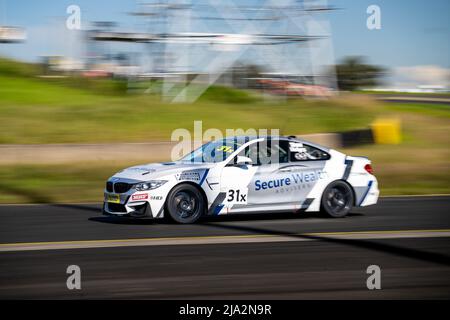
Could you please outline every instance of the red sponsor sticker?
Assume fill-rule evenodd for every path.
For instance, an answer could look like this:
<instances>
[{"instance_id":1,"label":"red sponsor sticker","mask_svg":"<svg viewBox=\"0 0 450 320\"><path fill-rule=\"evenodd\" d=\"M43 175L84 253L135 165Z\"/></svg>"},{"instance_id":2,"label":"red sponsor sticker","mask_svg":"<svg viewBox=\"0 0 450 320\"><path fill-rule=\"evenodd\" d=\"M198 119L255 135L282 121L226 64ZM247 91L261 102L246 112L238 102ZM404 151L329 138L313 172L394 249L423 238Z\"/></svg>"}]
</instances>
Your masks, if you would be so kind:
<instances>
[{"instance_id":1,"label":"red sponsor sticker","mask_svg":"<svg viewBox=\"0 0 450 320\"><path fill-rule=\"evenodd\" d=\"M148 198L148 194L134 194L133 196L132 194L132 199L133 201L138 200L147 200Z\"/></svg>"}]
</instances>

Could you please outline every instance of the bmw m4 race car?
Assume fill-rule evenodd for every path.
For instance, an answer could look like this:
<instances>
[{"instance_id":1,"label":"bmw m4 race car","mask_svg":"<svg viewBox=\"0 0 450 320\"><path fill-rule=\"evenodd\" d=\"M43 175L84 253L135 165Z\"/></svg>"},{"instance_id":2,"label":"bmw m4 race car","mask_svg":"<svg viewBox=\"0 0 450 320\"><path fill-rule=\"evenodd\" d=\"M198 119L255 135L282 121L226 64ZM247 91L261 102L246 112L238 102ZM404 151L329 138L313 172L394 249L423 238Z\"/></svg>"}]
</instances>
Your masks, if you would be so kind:
<instances>
[{"instance_id":1,"label":"bmw m4 race car","mask_svg":"<svg viewBox=\"0 0 450 320\"><path fill-rule=\"evenodd\" d=\"M108 215L141 218L156 218L169 217L177 223L193 223L204 215L218 215L230 213L288 211L322 212L330 217L345 217L353 207L373 205L377 202L379 192L377 180L373 173L370 160L364 157L347 156L341 152L291 137L272 137L233 137L209 142L200 147L178 161L135 166L122 170L108 179L104 193L103 214Z\"/></svg>"}]
</instances>

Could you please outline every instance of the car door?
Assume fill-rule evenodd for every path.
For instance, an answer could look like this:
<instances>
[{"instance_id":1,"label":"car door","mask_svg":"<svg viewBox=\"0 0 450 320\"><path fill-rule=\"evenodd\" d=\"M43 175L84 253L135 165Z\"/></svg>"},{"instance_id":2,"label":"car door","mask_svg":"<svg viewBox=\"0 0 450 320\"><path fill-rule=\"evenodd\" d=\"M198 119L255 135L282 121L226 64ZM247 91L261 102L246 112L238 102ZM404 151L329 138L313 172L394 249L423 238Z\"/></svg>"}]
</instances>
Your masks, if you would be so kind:
<instances>
[{"instance_id":1,"label":"car door","mask_svg":"<svg viewBox=\"0 0 450 320\"><path fill-rule=\"evenodd\" d=\"M291 179L291 188L287 191L289 194L289 201L298 205L304 206L305 204L310 202L322 193L316 190L322 190L327 178L326 166L327 160L331 157L328 153L320 149L305 143L298 141L288 141L289 147L289 162L286 166L281 166L280 170L289 175Z\"/></svg>"},{"instance_id":2,"label":"car door","mask_svg":"<svg viewBox=\"0 0 450 320\"><path fill-rule=\"evenodd\" d=\"M281 209L300 209L302 205L311 201L311 197L320 192L315 191L321 188L321 183L325 181L326 176L325 167L326 162L329 158L329 154L324 151L295 140L281 139L268 144L268 152L273 154L278 152L278 156L272 157L272 161L269 164L260 164L254 175L249 187L248 200L248 206L262 206L272 210Z\"/></svg>"},{"instance_id":3,"label":"car door","mask_svg":"<svg viewBox=\"0 0 450 320\"><path fill-rule=\"evenodd\" d=\"M252 165L242 166L235 166L232 162L223 169L221 177L221 192L226 192L225 205L232 210L245 208L250 209L274 210L281 209L299 209L317 185L324 177L324 167L329 155L323 151L297 141L282 139L270 139L249 144L239 155L245 156L252 159Z\"/></svg>"},{"instance_id":4,"label":"car door","mask_svg":"<svg viewBox=\"0 0 450 320\"><path fill-rule=\"evenodd\" d=\"M284 140L272 138L259 144L257 149L258 159L256 163L257 169L249 186L249 205L253 206L268 207L273 207L275 209L281 205L290 204L289 194L285 190L289 187L290 179L287 173L280 168L288 164L289 155Z\"/></svg>"},{"instance_id":5,"label":"car door","mask_svg":"<svg viewBox=\"0 0 450 320\"><path fill-rule=\"evenodd\" d=\"M288 161L288 155L287 150L280 149L279 140L271 139L258 140L250 144L237 155L248 157L252 160L252 164L245 167L236 166L231 163L223 169L222 176L222 192L227 192L227 201L234 201L233 197L239 192L239 197L246 192L246 202L238 201L229 205L234 210L239 209L270 208L287 202L286 195L282 187L284 183L285 173L279 170L280 164L286 164Z\"/></svg>"},{"instance_id":6,"label":"car door","mask_svg":"<svg viewBox=\"0 0 450 320\"><path fill-rule=\"evenodd\" d=\"M248 189L252 179L257 170L257 166L250 164L251 163L238 165L236 162L237 157L233 159L222 169L220 181L220 192L223 196L223 200L222 204L225 208L226 211L230 211L232 208L247 207L249 203L248 198Z\"/></svg>"}]
</instances>

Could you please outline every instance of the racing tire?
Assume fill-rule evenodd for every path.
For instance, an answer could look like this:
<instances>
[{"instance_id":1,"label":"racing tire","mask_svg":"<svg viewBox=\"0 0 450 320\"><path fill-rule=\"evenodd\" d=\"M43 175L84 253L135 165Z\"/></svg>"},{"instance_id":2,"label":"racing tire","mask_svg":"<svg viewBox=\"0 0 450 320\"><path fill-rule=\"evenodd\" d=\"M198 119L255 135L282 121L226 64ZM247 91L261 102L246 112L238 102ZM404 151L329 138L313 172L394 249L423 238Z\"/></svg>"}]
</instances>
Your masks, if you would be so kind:
<instances>
[{"instance_id":1,"label":"racing tire","mask_svg":"<svg viewBox=\"0 0 450 320\"><path fill-rule=\"evenodd\" d=\"M335 181L328 185L324 191L322 195L321 204L321 212L325 215L329 217L336 218L340 218L344 217L349 213L353 206L354 201L354 197L353 192L351 188L346 182L342 181Z\"/></svg>"},{"instance_id":2,"label":"racing tire","mask_svg":"<svg viewBox=\"0 0 450 320\"><path fill-rule=\"evenodd\" d=\"M204 213L206 208L202 194L195 186L188 184L182 184L174 187L170 192L166 201L165 208L169 218L173 221L182 224L188 224L196 222Z\"/></svg>"}]
</instances>

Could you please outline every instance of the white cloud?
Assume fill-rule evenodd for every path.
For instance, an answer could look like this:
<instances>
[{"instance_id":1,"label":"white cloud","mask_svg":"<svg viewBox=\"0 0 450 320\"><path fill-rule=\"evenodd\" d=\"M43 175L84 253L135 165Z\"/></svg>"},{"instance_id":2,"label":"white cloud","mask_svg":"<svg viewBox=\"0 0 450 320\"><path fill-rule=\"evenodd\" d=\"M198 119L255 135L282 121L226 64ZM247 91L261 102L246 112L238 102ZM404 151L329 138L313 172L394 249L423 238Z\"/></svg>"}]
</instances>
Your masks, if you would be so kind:
<instances>
[{"instance_id":1,"label":"white cloud","mask_svg":"<svg viewBox=\"0 0 450 320\"><path fill-rule=\"evenodd\" d=\"M444 86L449 86L450 78L450 69L443 68L439 66L433 65L423 65L421 66L397 67L393 69L392 76L392 82L399 86L416 86L421 85Z\"/></svg>"}]
</instances>

